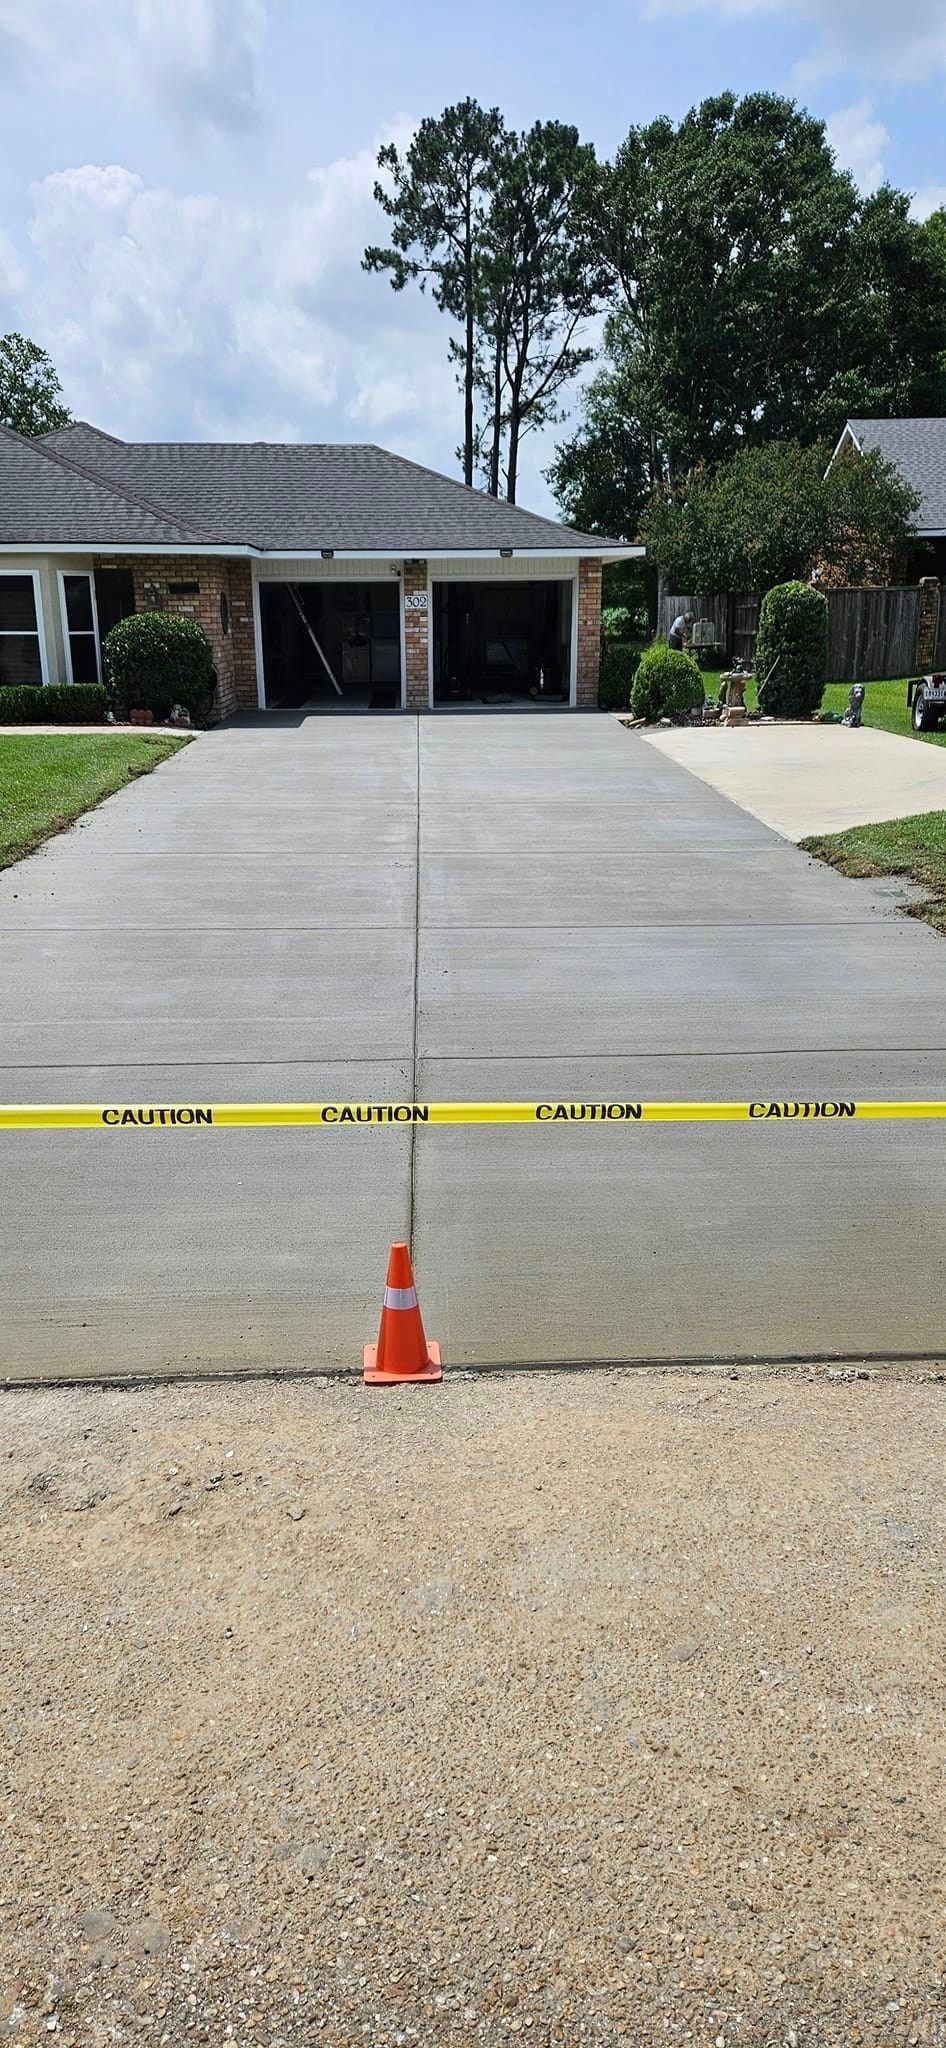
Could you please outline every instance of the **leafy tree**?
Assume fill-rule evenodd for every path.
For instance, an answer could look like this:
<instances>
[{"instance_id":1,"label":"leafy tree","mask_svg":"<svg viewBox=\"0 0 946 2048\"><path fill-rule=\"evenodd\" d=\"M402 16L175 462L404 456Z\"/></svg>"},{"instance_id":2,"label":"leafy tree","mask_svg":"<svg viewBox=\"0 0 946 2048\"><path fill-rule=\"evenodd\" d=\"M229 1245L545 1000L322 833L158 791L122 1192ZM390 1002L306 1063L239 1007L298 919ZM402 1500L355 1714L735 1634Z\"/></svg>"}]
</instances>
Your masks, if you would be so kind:
<instances>
[{"instance_id":1,"label":"leafy tree","mask_svg":"<svg viewBox=\"0 0 946 2048\"><path fill-rule=\"evenodd\" d=\"M504 462L507 498L515 502L522 435L560 417L560 394L594 353L581 340L584 324L603 298L608 282L590 206L597 170L593 147L581 143L575 127L553 121L536 124L525 134L504 136L486 179L489 196L482 243L482 297L477 355L477 382L488 412L479 439L490 491L497 495Z\"/></svg>"},{"instance_id":2,"label":"leafy tree","mask_svg":"<svg viewBox=\"0 0 946 2048\"><path fill-rule=\"evenodd\" d=\"M847 417L942 416L946 411L946 233L940 232L935 221L920 223L909 219L909 196L886 185L861 203L851 234L847 262L847 284L838 315L837 368L811 406L811 429L836 443Z\"/></svg>"},{"instance_id":3,"label":"leafy tree","mask_svg":"<svg viewBox=\"0 0 946 2048\"><path fill-rule=\"evenodd\" d=\"M567 521L583 530L630 541L637 538L643 513L657 478L652 471L650 443L633 410L635 398L619 368L603 370L585 387L581 429L557 448L555 460L544 474Z\"/></svg>"},{"instance_id":4,"label":"leafy tree","mask_svg":"<svg viewBox=\"0 0 946 2048\"><path fill-rule=\"evenodd\" d=\"M825 443L806 448L791 442L778 442L759 449L745 449L713 473L701 466L684 481L656 493L643 525L649 556L672 589L710 593L731 590L762 590L818 570L826 583L851 584L886 581L907 550L919 499L894 468L875 451L836 460L825 475L831 452Z\"/></svg>"},{"instance_id":5,"label":"leafy tree","mask_svg":"<svg viewBox=\"0 0 946 2048\"><path fill-rule=\"evenodd\" d=\"M858 202L851 179L836 168L822 123L775 95L724 93L693 109L677 127L665 118L632 130L601 180L598 210L606 254L624 316L608 337L623 374L630 411L649 439L653 474L680 475L694 462L723 460L743 439L755 444L783 435L812 438L808 423L812 395L823 390L838 360L838 311L846 279L848 244Z\"/></svg>"},{"instance_id":6,"label":"leafy tree","mask_svg":"<svg viewBox=\"0 0 946 2048\"><path fill-rule=\"evenodd\" d=\"M61 402L60 380L49 356L41 347L18 333L12 332L0 337L0 422L27 437L35 437L68 424L71 415Z\"/></svg>"},{"instance_id":7,"label":"leafy tree","mask_svg":"<svg viewBox=\"0 0 946 2048\"><path fill-rule=\"evenodd\" d=\"M377 160L388 181L375 183L375 198L393 224L390 247L370 246L363 255L365 270L389 273L393 289L400 292L411 280L430 290L436 305L463 326L463 340L451 342L451 353L459 363L464 399L463 471L466 484L473 482L476 447L475 419L475 331L482 295L480 254L486 178L505 132L498 109L487 111L470 98L422 122L403 159L393 144L384 145Z\"/></svg>"}]
</instances>

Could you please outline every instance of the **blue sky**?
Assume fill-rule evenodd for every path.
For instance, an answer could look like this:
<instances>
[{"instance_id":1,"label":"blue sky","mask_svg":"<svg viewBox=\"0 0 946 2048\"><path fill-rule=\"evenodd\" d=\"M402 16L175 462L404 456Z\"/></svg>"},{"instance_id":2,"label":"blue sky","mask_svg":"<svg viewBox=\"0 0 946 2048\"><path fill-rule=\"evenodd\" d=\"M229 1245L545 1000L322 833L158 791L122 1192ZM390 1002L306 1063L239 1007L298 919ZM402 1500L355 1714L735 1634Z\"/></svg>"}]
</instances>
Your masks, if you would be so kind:
<instances>
[{"instance_id":1,"label":"blue sky","mask_svg":"<svg viewBox=\"0 0 946 2048\"><path fill-rule=\"evenodd\" d=\"M409 139L412 122L467 94L498 105L515 125L553 116L571 120L606 154L631 124L663 111L675 116L712 91L766 88L798 97L826 120L840 157L867 190L885 176L917 193L918 213L946 200L946 3L938 0L662 0L590 0L509 6L488 0L455 11L421 0L406 8L363 3L329 9L293 0L0 0L0 330L19 326L50 348L74 412L126 437L372 439L438 467L451 468L460 419L442 320L422 300L360 273L361 248L381 227L370 193L379 141ZM521 497L544 510L549 437L527 449Z\"/></svg>"}]
</instances>

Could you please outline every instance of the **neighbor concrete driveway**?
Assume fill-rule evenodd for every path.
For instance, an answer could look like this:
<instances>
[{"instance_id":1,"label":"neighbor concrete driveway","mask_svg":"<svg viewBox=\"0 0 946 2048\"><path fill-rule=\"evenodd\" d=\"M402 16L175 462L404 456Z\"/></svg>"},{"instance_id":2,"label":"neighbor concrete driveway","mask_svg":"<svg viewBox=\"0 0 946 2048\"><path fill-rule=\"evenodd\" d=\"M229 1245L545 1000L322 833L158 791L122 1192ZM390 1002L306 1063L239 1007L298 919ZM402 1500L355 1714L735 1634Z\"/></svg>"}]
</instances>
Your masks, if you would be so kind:
<instances>
[{"instance_id":1,"label":"neighbor concrete driveway","mask_svg":"<svg viewBox=\"0 0 946 2048\"><path fill-rule=\"evenodd\" d=\"M615 721L591 716L308 719L293 729L228 730L203 739L0 880L2 1097L9 1101L372 1099L946 1096L946 944L872 890L824 870ZM935 1351L946 1344L942 1283L946 1128L922 1124L426 1128L412 1141L404 1129L9 1134L1 1139L0 1352L8 1375L354 1364L375 1326L389 1240L412 1233L427 1323L449 1361Z\"/></svg>"},{"instance_id":2,"label":"neighbor concrete driveway","mask_svg":"<svg viewBox=\"0 0 946 2048\"><path fill-rule=\"evenodd\" d=\"M647 733L647 743L793 841L946 807L946 747L875 729L797 723L690 729L679 728Z\"/></svg>"}]
</instances>

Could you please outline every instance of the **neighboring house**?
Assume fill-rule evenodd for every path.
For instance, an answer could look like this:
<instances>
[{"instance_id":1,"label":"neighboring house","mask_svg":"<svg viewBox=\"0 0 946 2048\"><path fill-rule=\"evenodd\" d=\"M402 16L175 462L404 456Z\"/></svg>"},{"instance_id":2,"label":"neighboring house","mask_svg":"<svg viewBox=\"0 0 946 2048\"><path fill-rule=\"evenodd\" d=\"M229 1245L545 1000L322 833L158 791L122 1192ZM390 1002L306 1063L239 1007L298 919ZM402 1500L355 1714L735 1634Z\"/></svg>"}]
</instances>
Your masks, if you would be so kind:
<instances>
[{"instance_id":1,"label":"neighboring house","mask_svg":"<svg viewBox=\"0 0 946 2048\"><path fill-rule=\"evenodd\" d=\"M498 500L371 445L125 443L80 422L32 441L0 427L0 683L89 680L101 675L101 643L112 624L136 610L163 608L199 618L214 648L220 713L304 703L314 708L427 708L450 702L596 704L598 679L602 563L644 551L586 535Z\"/></svg>"},{"instance_id":2,"label":"neighboring house","mask_svg":"<svg viewBox=\"0 0 946 2048\"><path fill-rule=\"evenodd\" d=\"M875 449L896 468L921 499L916 517L917 536L925 544L908 558L904 577L909 584L926 575L946 579L946 418L848 419L829 468L846 453L860 455Z\"/></svg>"}]
</instances>

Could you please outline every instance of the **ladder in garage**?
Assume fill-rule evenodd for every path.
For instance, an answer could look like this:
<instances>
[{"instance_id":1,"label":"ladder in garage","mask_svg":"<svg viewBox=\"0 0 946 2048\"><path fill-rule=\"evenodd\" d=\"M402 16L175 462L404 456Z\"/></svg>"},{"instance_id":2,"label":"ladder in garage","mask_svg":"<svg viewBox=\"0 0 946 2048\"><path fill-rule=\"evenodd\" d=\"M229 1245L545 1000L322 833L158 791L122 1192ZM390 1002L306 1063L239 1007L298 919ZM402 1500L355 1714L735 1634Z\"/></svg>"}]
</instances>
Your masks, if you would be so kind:
<instances>
[{"instance_id":1,"label":"ladder in garage","mask_svg":"<svg viewBox=\"0 0 946 2048\"><path fill-rule=\"evenodd\" d=\"M314 647L338 696L343 697L343 691L333 672L306 612L303 600L298 585L288 584L289 593L305 629Z\"/></svg>"}]
</instances>

